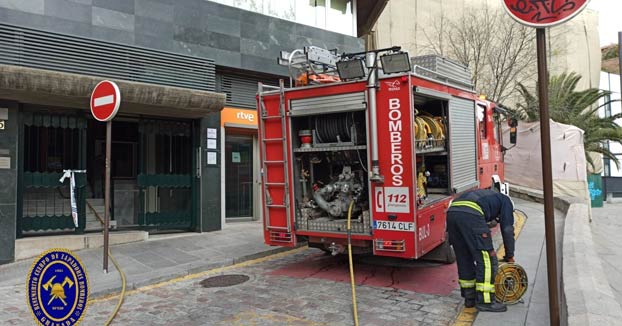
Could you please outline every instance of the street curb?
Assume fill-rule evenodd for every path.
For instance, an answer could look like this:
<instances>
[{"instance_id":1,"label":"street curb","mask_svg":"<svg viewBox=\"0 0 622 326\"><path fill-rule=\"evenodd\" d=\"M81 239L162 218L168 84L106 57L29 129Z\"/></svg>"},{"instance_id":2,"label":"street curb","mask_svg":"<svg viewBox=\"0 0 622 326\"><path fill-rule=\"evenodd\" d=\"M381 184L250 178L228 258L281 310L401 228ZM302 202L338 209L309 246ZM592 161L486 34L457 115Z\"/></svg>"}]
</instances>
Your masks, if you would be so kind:
<instances>
[{"instance_id":1,"label":"street curb","mask_svg":"<svg viewBox=\"0 0 622 326\"><path fill-rule=\"evenodd\" d=\"M589 225L591 221L590 208L583 198L554 196L554 207L565 213L564 220L562 245L561 288L561 320L570 326L597 325L620 325L622 318L622 308L613 295L610 284L602 281L607 279L595 249ZM543 191L518 186L514 186L511 190L512 195L527 200L543 203Z\"/></svg>"},{"instance_id":2,"label":"street curb","mask_svg":"<svg viewBox=\"0 0 622 326\"><path fill-rule=\"evenodd\" d=\"M138 290L144 287L153 285L192 275L210 271L216 269L228 267L247 262L298 249L306 246L306 243L301 243L294 247L283 247L271 248L267 250L220 261L197 266L193 265L189 266L180 270L173 267L169 270L161 271L156 276L138 281L128 282L126 285L126 291ZM89 304L93 301L102 301L119 295L121 291L121 286L120 282L117 286L91 292L89 295Z\"/></svg>"}]
</instances>

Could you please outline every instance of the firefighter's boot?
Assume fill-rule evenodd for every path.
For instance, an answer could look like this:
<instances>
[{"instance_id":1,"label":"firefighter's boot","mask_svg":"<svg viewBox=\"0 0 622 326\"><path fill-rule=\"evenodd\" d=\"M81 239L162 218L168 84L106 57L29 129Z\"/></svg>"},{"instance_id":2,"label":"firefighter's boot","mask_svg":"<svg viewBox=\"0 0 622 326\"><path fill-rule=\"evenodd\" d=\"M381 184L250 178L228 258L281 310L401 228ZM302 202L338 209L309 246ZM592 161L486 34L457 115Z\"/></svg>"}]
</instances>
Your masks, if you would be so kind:
<instances>
[{"instance_id":1,"label":"firefighter's boot","mask_svg":"<svg viewBox=\"0 0 622 326\"><path fill-rule=\"evenodd\" d=\"M464 304L466 308L472 308L476 306L477 299L476 292L474 288L464 288L460 290L462 290L462 294L465 299L465 303Z\"/></svg>"},{"instance_id":2,"label":"firefighter's boot","mask_svg":"<svg viewBox=\"0 0 622 326\"><path fill-rule=\"evenodd\" d=\"M490 302L488 303L484 303L483 297L483 293L478 291L477 295L478 299L477 301L476 307L478 311L495 312L503 312L507 311L507 308L505 304L500 303L496 301L494 293L489 293L490 297Z\"/></svg>"}]
</instances>

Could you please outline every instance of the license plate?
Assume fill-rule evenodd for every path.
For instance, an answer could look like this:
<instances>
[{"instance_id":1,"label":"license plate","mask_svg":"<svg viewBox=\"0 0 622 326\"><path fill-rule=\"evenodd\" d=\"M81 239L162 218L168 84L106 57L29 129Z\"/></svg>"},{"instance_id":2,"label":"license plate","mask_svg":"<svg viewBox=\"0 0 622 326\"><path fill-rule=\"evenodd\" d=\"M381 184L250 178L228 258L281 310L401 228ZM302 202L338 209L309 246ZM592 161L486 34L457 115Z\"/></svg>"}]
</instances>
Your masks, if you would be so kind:
<instances>
[{"instance_id":1,"label":"license plate","mask_svg":"<svg viewBox=\"0 0 622 326\"><path fill-rule=\"evenodd\" d=\"M378 220L373 222L374 229L381 230L401 231L408 232L415 232L415 223L413 222L406 222L388 221L384 221Z\"/></svg>"}]
</instances>

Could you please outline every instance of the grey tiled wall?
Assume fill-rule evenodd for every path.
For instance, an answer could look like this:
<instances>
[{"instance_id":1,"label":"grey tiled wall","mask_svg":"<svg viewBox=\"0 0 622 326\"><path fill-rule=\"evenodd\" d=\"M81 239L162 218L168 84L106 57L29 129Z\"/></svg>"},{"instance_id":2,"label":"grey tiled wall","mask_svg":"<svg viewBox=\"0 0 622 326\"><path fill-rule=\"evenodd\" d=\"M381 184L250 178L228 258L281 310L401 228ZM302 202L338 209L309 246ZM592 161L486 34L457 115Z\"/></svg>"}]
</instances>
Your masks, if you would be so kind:
<instances>
[{"instance_id":1,"label":"grey tiled wall","mask_svg":"<svg viewBox=\"0 0 622 326\"><path fill-rule=\"evenodd\" d=\"M286 69L276 66L276 58L280 50L290 50L308 45L315 45L331 49L338 48L340 52L359 51L363 49L363 41L356 38L278 19L203 0L0 0L0 22L49 31L82 36L158 49L214 59L217 65L280 75L286 74Z\"/></svg>"}]
</instances>

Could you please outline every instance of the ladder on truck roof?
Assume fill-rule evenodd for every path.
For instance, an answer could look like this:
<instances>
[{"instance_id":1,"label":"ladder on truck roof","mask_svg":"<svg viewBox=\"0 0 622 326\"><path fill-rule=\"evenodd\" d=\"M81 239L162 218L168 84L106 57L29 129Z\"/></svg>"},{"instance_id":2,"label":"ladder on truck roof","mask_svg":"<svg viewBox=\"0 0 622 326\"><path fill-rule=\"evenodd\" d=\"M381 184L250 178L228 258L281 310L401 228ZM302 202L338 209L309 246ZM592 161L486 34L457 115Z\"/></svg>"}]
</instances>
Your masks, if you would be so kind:
<instances>
[{"instance_id":1,"label":"ladder on truck roof","mask_svg":"<svg viewBox=\"0 0 622 326\"><path fill-rule=\"evenodd\" d=\"M265 225L266 231L270 232L270 241L277 242L285 242L289 243L293 242L290 210L288 164L287 155L286 118L284 92L284 81L281 79L278 87L258 83L258 93L260 109L260 121L261 139L262 169L261 174L264 187L263 195L265 200L264 211ZM263 92L267 90L279 90L279 102L278 115L270 115L263 100ZM272 138L266 138L266 122L280 120L281 128L281 133L280 137ZM269 166L282 165L284 182L275 182L270 180L268 176ZM271 225L271 212L276 210L285 210L286 226L275 226ZM269 143L281 143L283 159L271 159L266 148ZM273 202L270 192L271 188L283 188L283 203L279 204Z\"/></svg>"}]
</instances>

